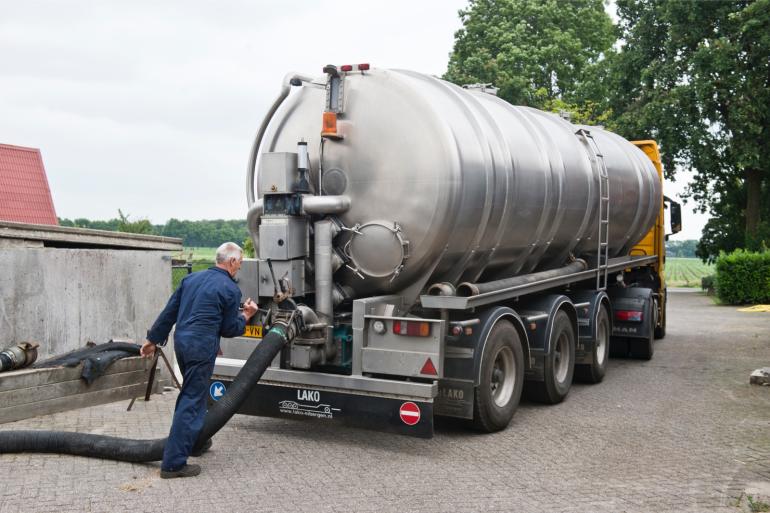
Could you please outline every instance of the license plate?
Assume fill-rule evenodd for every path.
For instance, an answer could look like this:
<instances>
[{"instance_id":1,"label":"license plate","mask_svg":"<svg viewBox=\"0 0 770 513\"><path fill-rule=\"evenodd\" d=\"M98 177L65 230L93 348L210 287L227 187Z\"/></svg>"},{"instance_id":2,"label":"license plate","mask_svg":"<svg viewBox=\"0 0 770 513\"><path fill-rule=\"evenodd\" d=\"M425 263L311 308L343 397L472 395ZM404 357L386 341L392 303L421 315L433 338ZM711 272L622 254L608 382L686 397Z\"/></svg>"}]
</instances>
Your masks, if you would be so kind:
<instances>
[{"instance_id":1,"label":"license plate","mask_svg":"<svg viewBox=\"0 0 770 513\"><path fill-rule=\"evenodd\" d=\"M246 325L243 336L253 338L262 338L262 325Z\"/></svg>"}]
</instances>

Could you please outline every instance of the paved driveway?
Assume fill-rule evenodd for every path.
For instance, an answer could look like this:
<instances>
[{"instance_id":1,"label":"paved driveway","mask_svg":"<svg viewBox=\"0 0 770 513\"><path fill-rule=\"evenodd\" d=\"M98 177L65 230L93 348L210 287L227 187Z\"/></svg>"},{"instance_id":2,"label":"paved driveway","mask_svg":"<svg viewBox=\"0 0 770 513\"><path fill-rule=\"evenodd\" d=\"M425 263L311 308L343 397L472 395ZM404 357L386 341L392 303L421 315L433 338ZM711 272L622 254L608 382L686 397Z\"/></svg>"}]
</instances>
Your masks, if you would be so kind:
<instances>
[{"instance_id":1,"label":"paved driveway","mask_svg":"<svg viewBox=\"0 0 770 513\"><path fill-rule=\"evenodd\" d=\"M598 385L575 385L566 401L554 407L523 403L508 430L487 436L469 432L452 423L440 424L432 441L331 426L323 423L236 416L216 437L214 449L201 459L205 472L196 479L159 480L158 466L122 463L56 455L0 455L0 512L130 511L249 512L287 511L354 512L609 511L749 511L746 495L770 503L770 387L748 386L749 373L756 368L770 365L770 314L738 312L736 308L715 306L710 299L693 292L673 292L670 303L667 339L657 342L653 361L611 360L606 380ZM2 429L58 429L146 438L166 435L176 394L170 393L146 403L139 403L127 414L123 402L2 425Z\"/></svg>"}]
</instances>

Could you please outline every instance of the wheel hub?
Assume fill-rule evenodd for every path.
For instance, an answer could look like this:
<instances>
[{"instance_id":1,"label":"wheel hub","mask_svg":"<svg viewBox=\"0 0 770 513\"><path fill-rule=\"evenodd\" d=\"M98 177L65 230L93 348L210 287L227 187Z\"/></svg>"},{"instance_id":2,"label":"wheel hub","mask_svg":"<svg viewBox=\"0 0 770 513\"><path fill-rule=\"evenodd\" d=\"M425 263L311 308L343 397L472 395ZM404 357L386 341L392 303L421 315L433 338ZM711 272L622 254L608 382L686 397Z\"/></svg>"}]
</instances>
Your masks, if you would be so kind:
<instances>
[{"instance_id":1,"label":"wheel hub","mask_svg":"<svg viewBox=\"0 0 770 513\"><path fill-rule=\"evenodd\" d=\"M516 380L513 352L509 347L501 347L495 357L490 383L491 394L493 400L497 406L502 407L506 406L509 402L512 396Z\"/></svg>"}]
</instances>

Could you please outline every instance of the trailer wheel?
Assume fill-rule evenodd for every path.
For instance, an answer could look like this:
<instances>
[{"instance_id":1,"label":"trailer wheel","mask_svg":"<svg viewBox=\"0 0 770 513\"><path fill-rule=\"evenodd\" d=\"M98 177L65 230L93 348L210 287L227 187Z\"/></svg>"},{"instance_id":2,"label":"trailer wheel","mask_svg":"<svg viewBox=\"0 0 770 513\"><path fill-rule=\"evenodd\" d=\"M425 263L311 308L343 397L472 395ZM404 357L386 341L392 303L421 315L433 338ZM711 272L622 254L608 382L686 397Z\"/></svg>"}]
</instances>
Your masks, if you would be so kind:
<instances>
[{"instance_id":1,"label":"trailer wheel","mask_svg":"<svg viewBox=\"0 0 770 513\"><path fill-rule=\"evenodd\" d=\"M575 365L575 377L581 381L591 383L598 383L602 381L605 375L609 353L611 330L607 308L605 305L601 305L597 320L597 337L594 344L593 355L593 362L590 364Z\"/></svg>"},{"instance_id":2,"label":"trailer wheel","mask_svg":"<svg viewBox=\"0 0 770 513\"><path fill-rule=\"evenodd\" d=\"M527 394L531 399L548 404L555 404L561 402L567 396L572 383L574 372L576 337L573 325L568 315L561 309L556 315L551 336L551 345L552 349L544 362L544 382L535 381L527 383Z\"/></svg>"},{"instance_id":3,"label":"trailer wheel","mask_svg":"<svg viewBox=\"0 0 770 513\"><path fill-rule=\"evenodd\" d=\"M661 310L661 314L660 325L655 327L655 331L654 333L655 339L661 339L665 338L666 332L667 305L668 299L667 290L664 289L663 299L663 307Z\"/></svg>"},{"instance_id":4,"label":"trailer wheel","mask_svg":"<svg viewBox=\"0 0 770 513\"><path fill-rule=\"evenodd\" d=\"M507 427L518 406L523 388L524 368L524 359L522 345L518 332L510 322L501 319L492 329L487 340L482 357L480 377L480 384L475 389L473 425L476 429L486 432L498 431Z\"/></svg>"},{"instance_id":5,"label":"trailer wheel","mask_svg":"<svg viewBox=\"0 0 770 513\"><path fill-rule=\"evenodd\" d=\"M650 301L650 307L648 311L648 322L650 322L649 330L649 336L646 338L633 338L629 340L629 351L631 357L644 360L650 360L654 353L654 335L657 322L657 309L655 306L654 301Z\"/></svg>"}]
</instances>

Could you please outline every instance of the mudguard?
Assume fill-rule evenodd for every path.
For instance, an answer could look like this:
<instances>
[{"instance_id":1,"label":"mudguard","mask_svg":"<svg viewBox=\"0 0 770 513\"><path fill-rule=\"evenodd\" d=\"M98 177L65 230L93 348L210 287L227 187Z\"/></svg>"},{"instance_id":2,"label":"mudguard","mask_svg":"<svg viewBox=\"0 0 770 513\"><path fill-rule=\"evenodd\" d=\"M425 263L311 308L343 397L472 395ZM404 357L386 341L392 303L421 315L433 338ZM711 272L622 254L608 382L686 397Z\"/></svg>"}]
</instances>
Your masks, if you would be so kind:
<instances>
[{"instance_id":1,"label":"mudguard","mask_svg":"<svg viewBox=\"0 0 770 513\"><path fill-rule=\"evenodd\" d=\"M625 310L642 311L644 316L642 322L626 321L621 321L612 316L612 336L628 337L635 338L649 338L655 323L649 321L646 316L652 312L653 316L657 314L654 307L654 293L652 289L641 287L631 287L627 288L613 288L608 290L609 296L614 312Z\"/></svg>"},{"instance_id":2,"label":"mudguard","mask_svg":"<svg viewBox=\"0 0 770 513\"><path fill-rule=\"evenodd\" d=\"M526 327L530 345L531 366L526 369L525 379L543 381L543 367L544 357L551 353L551 334L556 313L561 309L565 310L572 322L576 334L579 333L578 326L578 314L570 298L560 294L552 294L535 297L521 302L519 313Z\"/></svg>"},{"instance_id":3,"label":"mudguard","mask_svg":"<svg viewBox=\"0 0 770 513\"><path fill-rule=\"evenodd\" d=\"M474 388L480 383L481 364L484 348L492 328L500 319L508 319L520 333L526 369L530 367L531 361L530 346L525 327L519 314L511 308L500 306L495 306L474 317L479 319L478 323L473 325L470 335L463 334L458 336L450 335L446 336L444 378L439 381L439 393L434 402L434 414L469 419L473 417L473 406Z\"/></svg>"}]
</instances>

